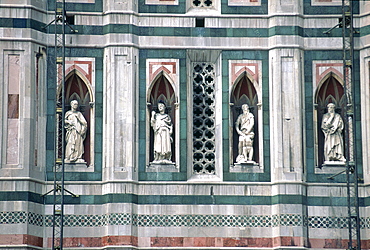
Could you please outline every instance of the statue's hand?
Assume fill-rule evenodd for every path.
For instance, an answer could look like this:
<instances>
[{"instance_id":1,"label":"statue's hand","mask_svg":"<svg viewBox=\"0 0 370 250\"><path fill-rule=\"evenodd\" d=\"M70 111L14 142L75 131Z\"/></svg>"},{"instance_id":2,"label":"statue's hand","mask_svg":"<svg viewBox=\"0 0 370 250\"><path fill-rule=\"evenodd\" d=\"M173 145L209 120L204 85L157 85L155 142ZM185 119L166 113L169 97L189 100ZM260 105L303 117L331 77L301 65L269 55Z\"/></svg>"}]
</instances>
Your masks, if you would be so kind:
<instances>
[{"instance_id":1,"label":"statue's hand","mask_svg":"<svg viewBox=\"0 0 370 250\"><path fill-rule=\"evenodd\" d=\"M151 111L153 112L151 113L153 117L157 114L156 113L155 111Z\"/></svg>"}]
</instances>

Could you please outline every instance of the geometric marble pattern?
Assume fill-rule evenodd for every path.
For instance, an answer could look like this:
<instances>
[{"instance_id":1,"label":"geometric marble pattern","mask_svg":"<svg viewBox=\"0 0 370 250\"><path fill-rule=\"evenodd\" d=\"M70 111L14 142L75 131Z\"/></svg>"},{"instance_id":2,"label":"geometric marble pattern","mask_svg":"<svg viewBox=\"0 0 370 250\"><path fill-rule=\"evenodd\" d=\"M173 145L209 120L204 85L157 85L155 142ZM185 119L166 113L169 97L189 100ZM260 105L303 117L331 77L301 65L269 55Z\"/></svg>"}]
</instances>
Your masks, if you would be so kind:
<instances>
[{"instance_id":1,"label":"geometric marble pattern","mask_svg":"<svg viewBox=\"0 0 370 250\"><path fill-rule=\"evenodd\" d=\"M28 213L28 214L27 218L28 224L38 226L43 226L44 222L43 224L44 216L42 216L42 215L29 212Z\"/></svg>"},{"instance_id":2,"label":"geometric marble pattern","mask_svg":"<svg viewBox=\"0 0 370 250\"><path fill-rule=\"evenodd\" d=\"M296 214L264 215L255 216L237 215L152 215L136 214L132 215L128 213L112 213L101 215L64 215L64 223L65 227L98 227L110 225L131 225L141 227L245 227L258 228L267 227L290 226L297 226L308 225L309 228L329 228L346 229L348 224L346 217L338 217L312 216L305 218L300 215ZM18 211L11 211L7 212L0 212L0 224L28 224L38 226L52 227L52 215L41 215L30 212ZM370 218L361 218L361 228L365 229L370 229Z\"/></svg>"},{"instance_id":3,"label":"geometric marble pattern","mask_svg":"<svg viewBox=\"0 0 370 250\"><path fill-rule=\"evenodd\" d=\"M121 213L111 213L113 214L97 215L64 215L64 226L69 227L97 227L109 225L131 225L131 215L126 213L125 214ZM45 215L45 227L52 227L52 221L53 215Z\"/></svg>"},{"instance_id":4,"label":"geometric marble pattern","mask_svg":"<svg viewBox=\"0 0 370 250\"><path fill-rule=\"evenodd\" d=\"M361 218L360 221L361 228L366 229L370 229L370 219L369 217L367 218Z\"/></svg>"},{"instance_id":5,"label":"geometric marble pattern","mask_svg":"<svg viewBox=\"0 0 370 250\"><path fill-rule=\"evenodd\" d=\"M0 224L23 224L28 222L27 220L28 218L27 213L22 211L11 211L9 212L0 212Z\"/></svg>"},{"instance_id":6,"label":"geometric marble pattern","mask_svg":"<svg viewBox=\"0 0 370 250\"><path fill-rule=\"evenodd\" d=\"M312 216L314 217L309 217L309 226L312 228L347 228L348 224L348 218L344 217L332 217L316 216Z\"/></svg>"},{"instance_id":7,"label":"geometric marble pattern","mask_svg":"<svg viewBox=\"0 0 370 250\"><path fill-rule=\"evenodd\" d=\"M273 227L284 226L300 226L304 225L304 219L301 215L297 214L281 214L279 215L273 215L272 218L272 223Z\"/></svg>"},{"instance_id":8,"label":"geometric marble pattern","mask_svg":"<svg viewBox=\"0 0 370 250\"><path fill-rule=\"evenodd\" d=\"M133 225L141 227L271 227L271 216L247 216L225 215L133 215Z\"/></svg>"}]
</instances>

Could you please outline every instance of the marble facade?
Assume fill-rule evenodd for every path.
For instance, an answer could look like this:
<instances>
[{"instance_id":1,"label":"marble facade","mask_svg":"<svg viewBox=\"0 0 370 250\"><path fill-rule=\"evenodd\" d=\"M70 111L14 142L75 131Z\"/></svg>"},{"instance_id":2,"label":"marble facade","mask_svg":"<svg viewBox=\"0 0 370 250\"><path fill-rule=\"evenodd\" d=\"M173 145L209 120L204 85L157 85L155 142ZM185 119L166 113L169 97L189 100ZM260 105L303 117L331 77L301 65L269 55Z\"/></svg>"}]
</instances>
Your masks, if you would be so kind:
<instances>
[{"instance_id":1,"label":"marble facade","mask_svg":"<svg viewBox=\"0 0 370 250\"><path fill-rule=\"evenodd\" d=\"M330 34L322 33L337 24L342 12L339 1L305 0L301 1L245 0L183 1L139 0L67 0L67 13L78 33L66 32L66 72L69 97L78 96L84 103L89 134L85 142L85 166L68 165L66 169L66 188L80 197L66 196L64 233L66 249L170 249L174 248L245 249L343 249L347 247L348 231L345 177L341 175L332 180L327 178L343 170L343 165L323 164L321 121L324 111L322 102L333 100L341 103L341 91L343 84L342 39L339 27ZM53 173L55 130L55 102L60 91L56 81L53 54L54 32L43 27L54 18L53 0L2 0L0 5L0 182L0 249L50 249L52 233L52 196L44 194L53 188ZM355 26L360 32L356 39L356 129L356 161L362 181L359 186L362 248L370 249L370 219L369 194L370 172L368 151L370 139L370 64L369 1L359 1L355 9ZM173 124L171 165L153 166L150 118L152 110L152 100L169 100ZM253 164L237 165L235 121L243 101L249 102L254 118ZM196 64L211 65L205 87L212 95L212 108L211 121L196 118L194 81L198 79ZM197 150L197 127L207 127L211 140L204 142L205 151ZM202 157L203 171L194 170L194 157Z\"/></svg>"}]
</instances>

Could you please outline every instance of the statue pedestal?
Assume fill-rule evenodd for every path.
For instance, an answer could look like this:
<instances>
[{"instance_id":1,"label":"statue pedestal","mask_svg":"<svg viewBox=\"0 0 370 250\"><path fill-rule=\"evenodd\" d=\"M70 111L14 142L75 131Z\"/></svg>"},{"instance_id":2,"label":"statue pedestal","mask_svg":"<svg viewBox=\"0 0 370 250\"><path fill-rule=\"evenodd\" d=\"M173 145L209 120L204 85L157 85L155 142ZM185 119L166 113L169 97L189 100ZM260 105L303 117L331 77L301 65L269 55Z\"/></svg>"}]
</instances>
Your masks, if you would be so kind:
<instances>
[{"instance_id":1,"label":"statue pedestal","mask_svg":"<svg viewBox=\"0 0 370 250\"><path fill-rule=\"evenodd\" d=\"M317 168L315 169L315 173L330 174L335 174L341 171L345 170L346 166L345 167L345 162L341 161L325 161L321 168Z\"/></svg>"},{"instance_id":2,"label":"statue pedestal","mask_svg":"<svg viewBox=\"0 0 370 250\"><path fill-rule=\"evenodd\" d=\"M230 172L235 173L263 173L263 170L256 162L252 161L245 161L247 162L236 163L232 166L230 168Z\"/></svg>"},{"instance_id":3,"label":"statue pedestal","mask_svg":"<svg viewBox=\"0 0 370 250\"><path fill-rule=\"evenodd\" d=\"M176 166L175 163L155 163L151 162L146 168L146 172L179 172L179 170Z\"/></svg>"},{"instance_id":4,"label":"statue pedestal","mask_svg":"<svg viewBox=\"0 0 370 250\"><path fill-rule=\"evenodd\" d=\"M89 167L85 161L80 159L79 161L73 162L65 161L64 166L65 172L93 172L94 170L94 168L90 166Z\"/></svg>"}]
</instances>

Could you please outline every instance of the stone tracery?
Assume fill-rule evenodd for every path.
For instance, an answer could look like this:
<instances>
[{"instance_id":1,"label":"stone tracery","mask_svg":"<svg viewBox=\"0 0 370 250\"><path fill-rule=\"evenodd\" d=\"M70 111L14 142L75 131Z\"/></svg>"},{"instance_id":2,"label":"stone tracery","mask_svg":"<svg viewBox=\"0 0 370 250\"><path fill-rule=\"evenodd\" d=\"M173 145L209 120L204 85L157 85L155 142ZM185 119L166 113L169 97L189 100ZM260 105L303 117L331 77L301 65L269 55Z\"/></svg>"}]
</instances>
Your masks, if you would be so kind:
<instances>
[{"instance_id":1,"label":"stone tracery","mask_svg":"<svg viewBox=\"0 0 370 250\"><path fill-rule=\"evenodd\" d=\"M215 66L210 63L194 63L193 66L193 171L197 174L215 174L215 92L214 86L215 82Z\"/></svg>"}]
</instances>

